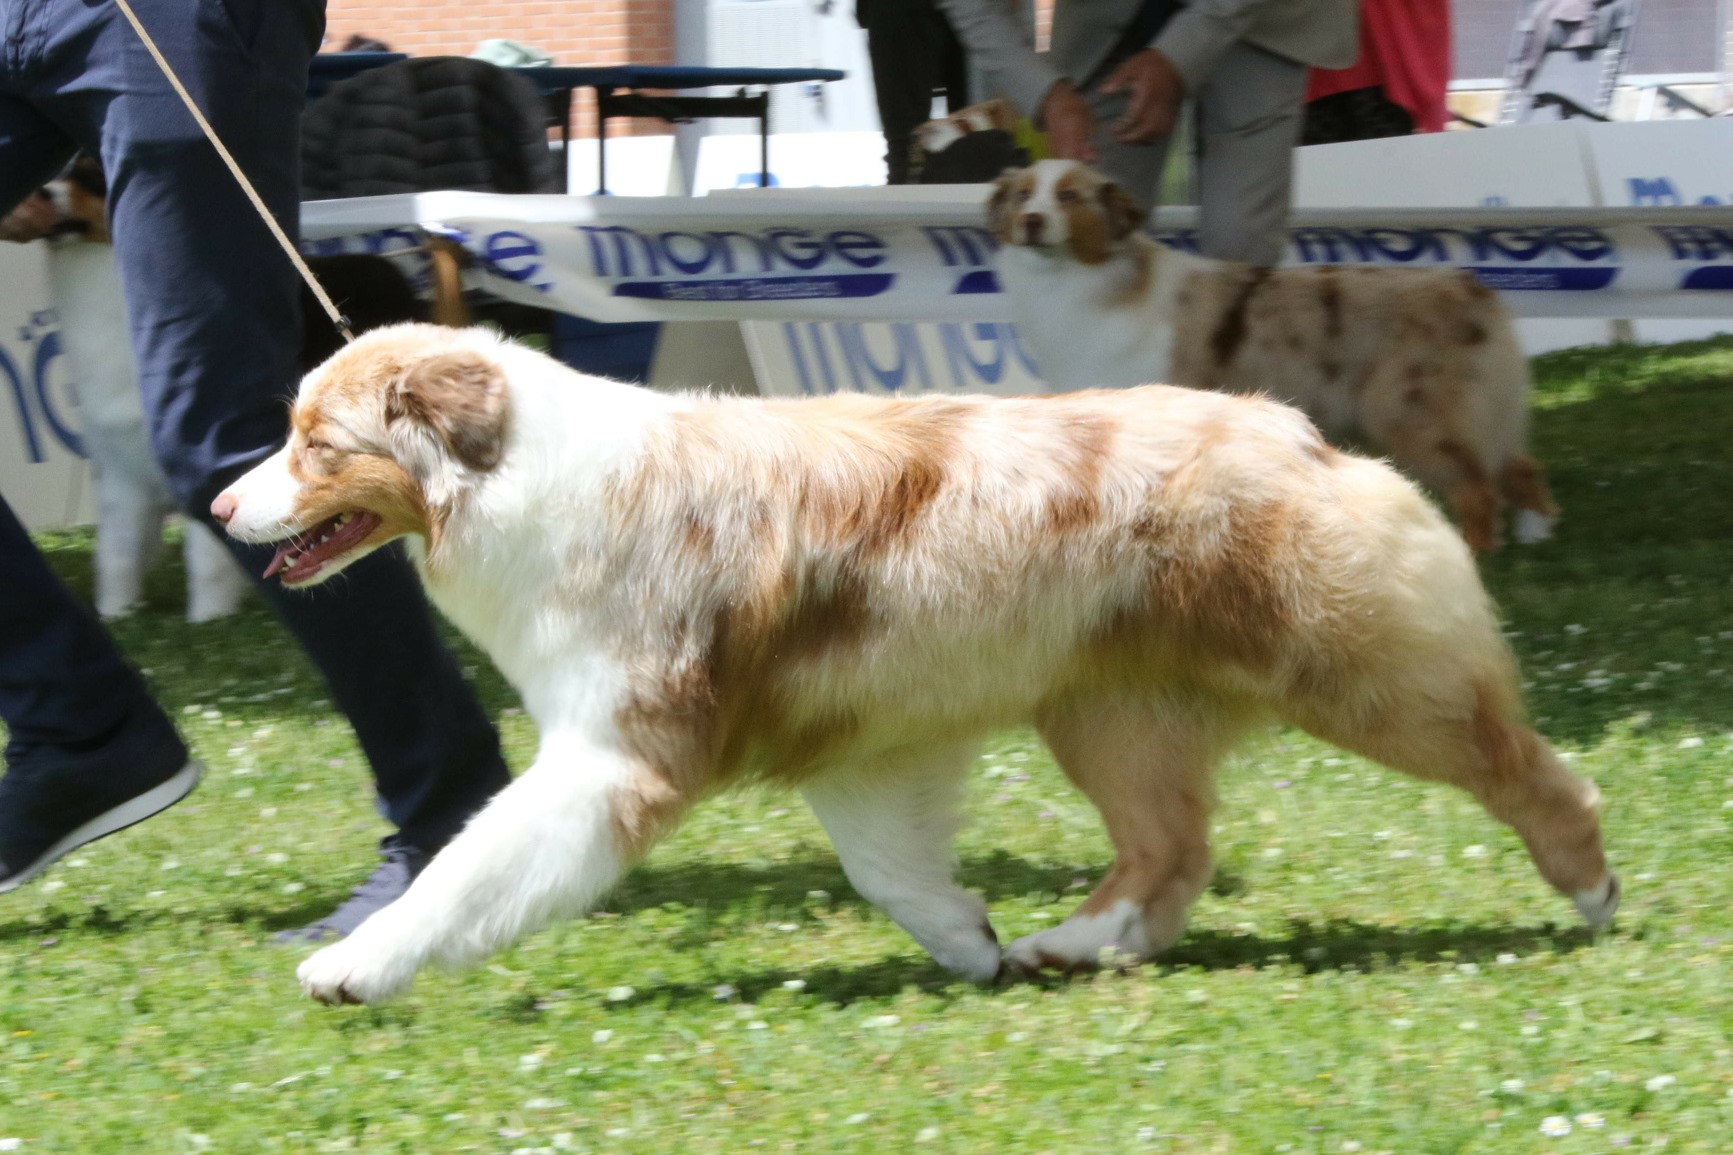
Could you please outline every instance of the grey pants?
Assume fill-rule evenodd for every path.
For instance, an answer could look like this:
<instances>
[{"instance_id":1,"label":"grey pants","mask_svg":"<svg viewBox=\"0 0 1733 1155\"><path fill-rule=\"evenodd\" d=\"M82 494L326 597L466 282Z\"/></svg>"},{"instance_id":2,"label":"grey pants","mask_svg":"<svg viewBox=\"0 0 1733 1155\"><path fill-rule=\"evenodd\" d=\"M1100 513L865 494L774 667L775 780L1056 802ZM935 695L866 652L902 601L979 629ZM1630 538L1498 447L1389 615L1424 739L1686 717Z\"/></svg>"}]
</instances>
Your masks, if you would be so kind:
<instances>
[{"instance_id":1,"label":"grey pants","mask_svg":"<svg viewBox=\"0 0 1733 1155\"><path fill-rule=\"evenodd\" d=\"M1301 134L1306 66L1241 43L1228 50L1207 82L1191 95L1196 109L1199 159L1197 196L1201 206L1199 246L1205 256L1269 266L1279 262L1284 248L1292 178L1292 152ZM1105 96L1097 89L1087 94L1098 125L1095 143L1102 157L1098 167L1148 207L1156 203L1170 140L1164 137L1143 145L1124 145L1112 139L1112 127L1129 103L1125 95Z\"/></svg>"}]
</instances>

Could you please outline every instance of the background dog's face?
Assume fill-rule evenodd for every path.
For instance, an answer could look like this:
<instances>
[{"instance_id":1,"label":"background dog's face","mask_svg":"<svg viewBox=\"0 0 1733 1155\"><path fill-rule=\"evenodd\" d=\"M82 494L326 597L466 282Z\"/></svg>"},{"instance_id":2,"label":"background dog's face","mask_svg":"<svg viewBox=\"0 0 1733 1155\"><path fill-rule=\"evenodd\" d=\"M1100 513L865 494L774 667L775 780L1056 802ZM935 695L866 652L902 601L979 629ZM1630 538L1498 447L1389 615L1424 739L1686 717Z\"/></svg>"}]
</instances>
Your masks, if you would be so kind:
<instances>
[{"instance_id":1,"label":"background dog's face","mask_svg":"<svg viewBox=\"0 0 1733 1155\"><path fill-rule=\"evenodd\" d=\"M1093 264L1107 260L1116 245L1142 226L1146 213L1123 188L1076 161L1043 160L1028 168L1007 172L998 179L988 204L989 224L1001 243L1045 250L1055 254L1068 253L1082 263Z\"/></svg>"},{"instance_id":2,"label":"background dog's face","mask_svg":"<svg viewBox=\"0 0 1733 1155\"><path fill-rule=\"evenodd\" d=\"M306 376L292 410L288 444L223 491L213 504L212 514L239 541L282 543L265 576L281 572L284 585L316 585L393 539L413 534L427 539L431 554L455 499L472 480L495 469L503 453L508 420L507 384L490 335L414 323L375 330L343 349Z\"/></svg>"},{"instance_id":3,"label":"background dog's face","mask_svg":"<svg viewBox=\"0 0 1733 1155\"><path fill-rule=\"evenodd\" d=\"M106 207L107 184L105 175L99 161L89 154L80 154L62 174L43 188L43 192L50 197L61 220L55 231L56 235L76 234L87 240L104 243L109 242Z\"/></svg>"}]
</instances>

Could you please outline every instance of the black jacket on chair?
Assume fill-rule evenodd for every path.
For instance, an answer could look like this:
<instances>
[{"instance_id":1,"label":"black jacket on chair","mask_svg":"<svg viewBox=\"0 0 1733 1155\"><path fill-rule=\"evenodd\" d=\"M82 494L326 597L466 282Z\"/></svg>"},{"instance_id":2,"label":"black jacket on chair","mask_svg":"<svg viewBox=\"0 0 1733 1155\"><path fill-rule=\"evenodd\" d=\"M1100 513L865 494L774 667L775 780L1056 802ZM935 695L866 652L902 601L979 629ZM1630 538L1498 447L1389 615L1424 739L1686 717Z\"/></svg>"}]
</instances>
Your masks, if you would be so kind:
<instances>
[{"instance_id":1,"label":"black jacket on chair","mask_svg":"<svg viewBox=\"0 0 1733 1155\"><path fill-rule=\"evenodd\" d=\"M302 122L302 186L305 199L378 195L448 189L515 193L558 192L555 160L547 145L548 112L540 95L527 80L493 64L461 57L419 57L371 70L339 83L308 108Z\"/></svg>"}]
</instances>

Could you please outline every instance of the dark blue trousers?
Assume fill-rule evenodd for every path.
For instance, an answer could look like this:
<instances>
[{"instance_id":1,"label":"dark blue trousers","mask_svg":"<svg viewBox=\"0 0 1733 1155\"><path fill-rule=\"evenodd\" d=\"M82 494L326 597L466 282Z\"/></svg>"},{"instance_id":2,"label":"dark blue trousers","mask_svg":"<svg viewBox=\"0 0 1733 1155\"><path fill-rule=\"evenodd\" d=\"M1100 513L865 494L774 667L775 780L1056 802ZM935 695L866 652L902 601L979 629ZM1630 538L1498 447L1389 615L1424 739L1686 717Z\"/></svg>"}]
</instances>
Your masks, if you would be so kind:
<instances>
[{"instance_id":1,"label":"dark blue trousers","mask_svg":"<svg viewBox=\"0 0 1733 1155\"><path fill-rule=\"evenodd\" d=\"M173 488L189 515L208 520L209 502L228 482L282 444L300 334L296 273L116 6L109 0L0 0L0 213L54 175L79 147L100 155L110 183L109 210L153 443ZM352 567L342 579L307 593L285 593L272 582L262 591L322 671L372 765L383 809L409 843L437 849L509 778L493 729L436 631L415 575L397 551L387 549ZM299 126L309 60L323 36L324 0L132 0L132 6L226 145L291 237L298 232ZM96 620L52 576L14 516L0 504L0 715L10 731L9 759L57 759L115 732L124 719L161 715ZM236 546L245 567L261 573L271 550Z\"/></svg>"}]
</instances>

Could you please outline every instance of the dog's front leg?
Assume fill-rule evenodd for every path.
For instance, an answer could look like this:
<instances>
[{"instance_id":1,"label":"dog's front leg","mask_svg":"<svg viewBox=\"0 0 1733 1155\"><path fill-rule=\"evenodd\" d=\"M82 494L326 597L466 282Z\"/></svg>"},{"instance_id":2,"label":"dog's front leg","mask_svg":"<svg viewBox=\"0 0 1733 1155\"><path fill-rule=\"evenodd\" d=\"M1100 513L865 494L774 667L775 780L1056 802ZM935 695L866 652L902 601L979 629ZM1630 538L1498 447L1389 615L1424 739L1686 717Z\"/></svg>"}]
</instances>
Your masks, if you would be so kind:
<instances>
[{"instance_id":1,"label":"dog's front leg","mask_svg":"<svg viewBox=\"0 0 1733 1155\"><path fill-rule=\"evenodd\" d=\"M403 992L424 964L471 965L554 919L583 912L606 893L645 845L646 784L657 781L629 757L590 741L555 735L544 739L534 765L496 796L430 864L402 897L363 923L351 936L309 957L296 972L307 995L326 1003L379 1003ZM664 792L654 792L649 810L660 813L671 800Z\"/></svg>"}]
</instances>

